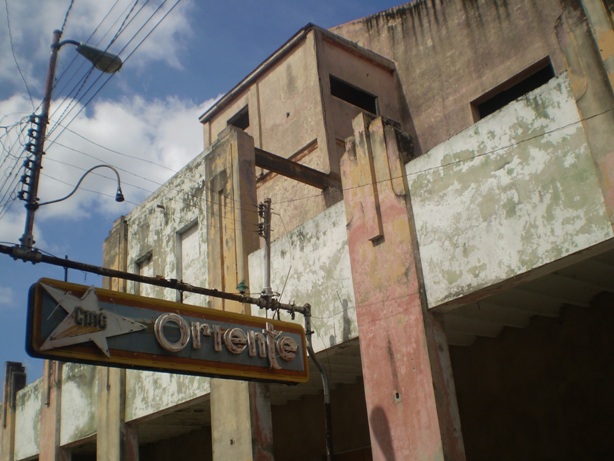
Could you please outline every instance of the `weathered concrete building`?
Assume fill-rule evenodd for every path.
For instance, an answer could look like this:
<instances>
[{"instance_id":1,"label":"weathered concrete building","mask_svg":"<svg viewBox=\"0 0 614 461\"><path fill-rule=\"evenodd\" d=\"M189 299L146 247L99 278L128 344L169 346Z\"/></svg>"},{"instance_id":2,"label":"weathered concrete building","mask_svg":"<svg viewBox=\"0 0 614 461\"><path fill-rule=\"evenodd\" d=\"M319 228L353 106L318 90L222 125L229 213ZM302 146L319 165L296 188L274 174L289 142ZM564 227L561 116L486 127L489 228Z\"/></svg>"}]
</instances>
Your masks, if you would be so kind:
<instances>
[{"instance_id":1,"label":"weathered concrete building","mask_svg":"<svg viewBox=\"0 0 614 461\"><path fill-rule=\"evenodd\" d=\"M274 211L270 284L284 302L311 303L314 348L330 379L334 455L336 460L564 460L613 458L614 300L614 7L606 0L440 0L419 0L327 30L311 25L305 26L202 116L205 151L131 213L117 220L104 245L105 265L127 271L167 277L230 292L243 282L255 293L263 289L263 249L258 234L258 203L271 197ZM149 460L190 459L324 460L326 434L322 384L316 367L306 385L262 384L51 362L42 379L22 389L22 369L13 363L4 374L2 460ZM113 289L213 308L267 315L255 307L113 279L106 282Z\"/></svg>"}]
</instances>

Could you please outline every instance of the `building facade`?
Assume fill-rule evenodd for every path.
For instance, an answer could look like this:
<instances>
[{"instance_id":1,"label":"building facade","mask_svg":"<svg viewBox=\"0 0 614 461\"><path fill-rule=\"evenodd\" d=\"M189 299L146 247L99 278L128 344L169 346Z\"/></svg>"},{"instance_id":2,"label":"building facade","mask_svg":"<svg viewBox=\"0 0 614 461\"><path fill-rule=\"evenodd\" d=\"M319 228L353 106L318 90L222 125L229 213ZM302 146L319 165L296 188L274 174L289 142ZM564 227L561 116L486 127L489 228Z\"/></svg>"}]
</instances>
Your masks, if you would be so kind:
<instances>
[{"instance_id":1,"label":"building facade","mask_svg":"<svg viewBox=\"0 0 614 461\"><path fill-rule=\"evenodd\" d=\"M312 305L313 345L330 385L330 421L320 371L312 364L309 383L292 386L47 362L43 378L24 388L23 369L15 363L6 366L3 399L2 460L150 460L187 459L324 460L329 435L335 460L602 460L614 458L613 417L614 293L614 8L607 0L416 1L327 30L308 23L202 116L204 151L129 215L118 219L104 244L104 265L118 270L171 278L232 293L245 286L257 296L266 280L263 243L258 234L258 204L270 197L273 209L270 281L278 300ZM270 317L257 307L110 278L107 288L210 308Z\"/></svg>"}]
</instances>

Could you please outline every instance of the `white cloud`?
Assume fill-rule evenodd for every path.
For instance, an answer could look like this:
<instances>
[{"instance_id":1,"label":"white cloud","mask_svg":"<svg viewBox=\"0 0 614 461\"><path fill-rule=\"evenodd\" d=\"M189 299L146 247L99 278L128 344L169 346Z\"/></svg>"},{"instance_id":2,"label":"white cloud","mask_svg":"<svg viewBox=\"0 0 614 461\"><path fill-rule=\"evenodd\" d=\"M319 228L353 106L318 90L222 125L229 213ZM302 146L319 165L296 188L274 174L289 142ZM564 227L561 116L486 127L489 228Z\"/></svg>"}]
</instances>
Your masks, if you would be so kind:
<instances>
[{"instance_id":1,"label":"white cloud","mask_svg":"<svg viewBox=\"0 0 614 461\"><path fill-rule=\"evenodd\" d=\"M98 100L91 104L91 110L81 112L65 131L60 126L53 132L54 120L50 124L50 141L46 146L39 192L40 202L46 202L61 198L71 192L78 181L88 169L101 164L109 164L119 171L126 202L120 205L114 201L117 183L115 173L107 168L97 168L85 177L75 194L67 200L41 207L36 216L37 221L53 218L83 219L98 213L107 216L118 216L125 213L156 189L194 157L202 151L202 131L197 117L215 101L210 99L201 104L172 97L147 101L138 95L118 101ZM23 202L17 201L0 221L0 240L13 241L23 233ZM0 113L19 112L28 103L23 96L0 102ZM16 162L21 166L21 161L13 160L0 166L0 179L8 176L7 168L12 168ZM42 244L41 235L37 234L37 244ZM23 152L19 145L13 155ZM62 133L54 144L55 136ZM62 113L62 106L55 112Z\"/></svg>"},{"instance_id":2,"label":"white cloud","mask_svg":"<svg viewBox=\"0 0 614 461\"><path fill-rule=\"evenodd\" d=\"M119 0L115 2L93 1L75 1L70 12L62 39L85 41L94 46L106 48L124 23L124 29L108 50L119 55L124 59L133 52L130 61L131 67L141 68L154 61L163 62L174 68L181 68L180 56L188 41L193 35L189 19L194 7L193 2L184 0L162 20L175 1L165 2L158 0L138 3L130 14L131 8L135 2L131 0ZM17 58L21 69L36 101L40 100L53 32L62 26L70 0L8 0L7 6L0 9L0 81L5 98L8 87L23 90L24 84L16 68L13 52ZM60 53L60 60L69 62L71 58ZM9 38L9 23L12 37L13 51ZM159 22L154 32L147 36Z\"/></svg>"},{"instance_id":3,"label":"white cloud","mask_svg":"<svg viewBox=\"0 0 614 461\"><path fill-rule=\"evenodd\" d=\"M119 171L126 202L119 204L114 201L117 183L115 173L107 168L100 168L87 175L76 193L67 200L41 207L37 212L35 233L38 247L44 247L45 241L38 225L52 218L83 219L97 215L116 217L129 211L202 150L202 132L198 117L214 100L199 104L191 100L174 97L145 98L129 91L128 96L111 98L105 93L96 94L91 103L83 106L98 87L93 82L97 74L80 87L93 90L79 101L73 94L65 98L71 87L80 88L79 77L87 72L87 65L62 74L70 64L73 55L63 52L59 56L55 90L38 197L42 203L67 195L86 171L96 165L109 163ZM9 126L27 118L32 112L32 104L38 106L42 96L43 80L48 62L52 31L62 26L70 0L8 0L14 50L32 92L32 102L16 69L8 37L8 28L0 27L0 126ZM84 40L95 46L107 46L123 22L126 29L109 49L125 59L175 2L168 2L152 17L154 11L163 1L138 2L125 22L135 0L118 0L117 2L75 1L69 14L63 38ZM192 0L184 0L161 23L130 58L130 69L144 69L154 61L181 69L181 52L192 34L189 21L194 4ZM28 141L25 130L0 131L0 185L23 174L23 146ZM5 189L0 189L0 241L15 242L22 235L25 216L23 202L14 199L21 185L12 181L11 195L4 196ZM122 71L114 84L130 89L134 72ZM6 8L0 8L0 24L6 24ZM12 200L10 211L2 213L2 206ZM76 59L75 66L82 66L85 60ZM129 39L136 36L136 40L128 44ZM62 126L54 126L59 119Z\"/></svg>"},{"instance_id":4,"label":"white cloud","mask_svg":"<svg viewBox=\"0 0 614 461\"><path fill-rule=\"evenodd\" d=\"M13 307L13 304L15 300L14 297L14 292L12 288L10 287L4 287L0 286L0 308L4 306Z\"/></svg>"}]
</instances>

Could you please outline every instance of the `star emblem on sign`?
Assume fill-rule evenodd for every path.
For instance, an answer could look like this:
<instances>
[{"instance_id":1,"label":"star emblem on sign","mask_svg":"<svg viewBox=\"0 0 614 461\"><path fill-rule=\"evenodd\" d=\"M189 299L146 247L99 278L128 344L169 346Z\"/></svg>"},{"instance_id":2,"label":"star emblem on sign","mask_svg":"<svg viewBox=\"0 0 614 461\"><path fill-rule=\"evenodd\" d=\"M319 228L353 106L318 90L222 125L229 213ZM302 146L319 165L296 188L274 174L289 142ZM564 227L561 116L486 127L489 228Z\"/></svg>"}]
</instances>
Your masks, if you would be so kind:
<instances>
[{"instance_id":1,"label":"star emblem on sign","mask_svg":"<svg viewBox=\"0 0 614 461\"><path fill-rule=\"evenodd\" d=\"M107 338L146 329L145 325L125 317L116 314L101 307L94 287L90 287L80 299L70 293L45 284L41 284L47 293L66 311L67 315L62 321L51 333L41 346L40 350L48 350L92 341L106 356L110 357Z\"/></svg>"}]
</instances>

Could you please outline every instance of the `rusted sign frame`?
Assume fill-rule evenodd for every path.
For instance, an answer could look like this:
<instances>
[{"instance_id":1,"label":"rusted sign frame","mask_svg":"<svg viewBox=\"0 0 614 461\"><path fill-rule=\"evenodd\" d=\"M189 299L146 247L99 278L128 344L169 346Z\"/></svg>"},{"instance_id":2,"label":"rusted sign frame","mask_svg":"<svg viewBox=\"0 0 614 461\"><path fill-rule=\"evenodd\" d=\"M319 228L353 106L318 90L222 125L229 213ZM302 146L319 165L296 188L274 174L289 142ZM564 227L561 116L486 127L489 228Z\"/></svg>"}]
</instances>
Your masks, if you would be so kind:
<instances>
[{"instance_id":1,"label":"rusted sign frame","mask_svg":"<svg viewBox=\"0 0 614 461\"><path fill-rule=\"evenodd\" d=\"M28 353L35 357L100 365L236 379L289 383L299 383L308 381L307 351L304 328L296 324L166 301L48 279L42 279L31 287L28 308L26 348Z\"/></svg>"}]
</instances>

